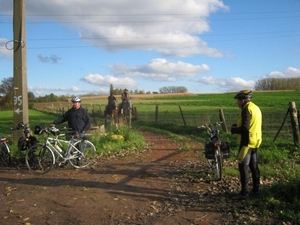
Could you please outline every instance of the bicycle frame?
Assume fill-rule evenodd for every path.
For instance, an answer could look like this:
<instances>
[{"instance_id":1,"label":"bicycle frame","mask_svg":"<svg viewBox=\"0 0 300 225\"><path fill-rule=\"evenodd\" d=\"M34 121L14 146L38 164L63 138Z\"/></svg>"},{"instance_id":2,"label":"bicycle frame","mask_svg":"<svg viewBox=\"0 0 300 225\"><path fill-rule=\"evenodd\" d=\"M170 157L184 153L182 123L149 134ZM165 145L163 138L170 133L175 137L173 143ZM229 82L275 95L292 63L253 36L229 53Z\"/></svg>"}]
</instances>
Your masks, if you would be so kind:
<instances>
[{"instance_id":1,"label":"bicycle frame","mask_svg":"<svg viewBox=\"0 0 300 225\"><path fill-rule=\"evenodd\" d=\"M79 156L73 153L82 154L80 150L76 147L77 144L81 142L82 141L77 140L76 141L72 135L71 141L59 139L59 137L64 136L66 135L58 135L55 137L50 137L48 136L46 140L45 145L50 148L50 150L54 152L59 158L65 160L63 161L68 161L68 160L77 158ZM61 148L63 147L62 143L68 144L67 145L67 149L65 149L65 151L62 149ZM63 150L65 154L67 154L71 151L69 150L72 150L72 156L71 154L66 156L62 154ZM59 148L59 149L55 146L57 145Z\"/></svg>"},{"instance_id":2,"label":"bicycle frame","mask_svg":"<svg viewBox=\"0 0 300 225\"><path fill-rule=\"evenodd\" d=\"M73 134L73 132L70 140L63 140L59 138L64 134L61 135L59 130L55 128L51 128L51 130L44 128L41 133L46 132L47 136L44 142L36 145L29 149L27 152L25 160L26 160L26 164L30 171L41 174L45 173L51 170L52 166L56 164L57 161L59 161L61 165L66 162L70 163L73 167L78 168L82 168L86 167L92 163L96 152L95 146L85 137L78 139L73 135L77 135L77 133ZM50 134L55 135L51 138ZM63 152L62 148L64 149L64 154Z\"/></svg>"},{"instance_id":3,"label":"bicycle frame","mask_svg":"<svg viewBox=\"0 0 300 225\"><path fill-rule=\"evenodd\" d=\"M208 137L205 148L205 155L207 159L210 168L215 170L216 174L217 180L221 180L222 176L223 158L223 154L221 150L222 141L219 140L219 130L214 127L221 125L222 122L217 122L214 124L210 124L208 125L206 124L198 127L198 129L206 129L209 137Z\"/></svg>"}]
</instances>

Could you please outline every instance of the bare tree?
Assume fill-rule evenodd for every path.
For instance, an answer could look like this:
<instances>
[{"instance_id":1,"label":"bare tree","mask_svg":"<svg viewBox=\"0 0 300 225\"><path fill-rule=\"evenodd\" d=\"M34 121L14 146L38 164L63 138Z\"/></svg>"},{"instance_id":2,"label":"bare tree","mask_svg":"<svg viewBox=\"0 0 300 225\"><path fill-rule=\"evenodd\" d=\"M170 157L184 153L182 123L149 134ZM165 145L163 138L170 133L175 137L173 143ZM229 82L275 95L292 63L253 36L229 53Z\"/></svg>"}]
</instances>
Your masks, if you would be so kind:
<instances>
[{"instance_id":1,"label":"bare tree","mask_svg":"<svg viewBox=\"0 0 300 225\"><path fill-rule=\"evenodd\" d=\"M2 79L2 83L0 85L0 93L4 95L11 94L9 95L13 95L13 77L8 77L10 78L6 78Z\"/></svg>"},{"instance_id":2,"label":"bare tree","mask_svg":"<svg viewBox=\"0 0 300 225\"><path fill-rule=\"evenodd\" d=\"M258 80L255 85L255 90L299 90L300 88L300 78L264 78L266 79Z\"/></svg>"}]
</instances>

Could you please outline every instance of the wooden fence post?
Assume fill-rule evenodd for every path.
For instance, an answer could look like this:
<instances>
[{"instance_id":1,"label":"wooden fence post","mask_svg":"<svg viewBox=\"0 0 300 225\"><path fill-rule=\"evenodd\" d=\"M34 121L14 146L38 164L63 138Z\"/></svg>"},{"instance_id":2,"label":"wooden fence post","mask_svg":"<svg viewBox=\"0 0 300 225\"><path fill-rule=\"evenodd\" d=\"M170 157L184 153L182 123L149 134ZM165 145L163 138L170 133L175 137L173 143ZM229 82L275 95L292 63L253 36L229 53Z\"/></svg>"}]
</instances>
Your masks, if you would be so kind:
<instances>
[{"instance_id":1,"label":"wooden fence post","mask_svg":"<svg viewBox=\"0 0 300 225\"><path fill-rule=\"evenodd\" d=\"M289 105L290 116L291 120L291 124L293 133L293 137L294 143L295 145L299 145L299 129L298 118L296 106L295 102L290 102Z\"/></svg>"},{"instance_id":2,"label":"wooden fence post","mask_svg":"<svg viewBox=\"0 0 300 225\"><path fill-rule=\"evenodd\" d=\"M158 105L156 105L155 112L155 122L158 122Z\"/></svg>"},{"instance_id":3,"label":"wooden fence post","mask_svg":"<svg viewBox=\"0 0 300 225\"><path fill-rule=\"evenodd\" d=\"M183 120L184 126L186 126L186 122L181 108L179 105L179 107L182 119Z\"/></svg>"},{"instance_id":4,"label":"wooden fence post","mask_svg":"<svg viewBox=\"0 0 300 225\"><path fill-rule=\"evenodd\" d=\"M219 118L221 122L222 120L222 124L221 124L223 131L228 132L228 131L225 118L222 108L221 110L220 108L219 113Z\"/></svg>"},{"instance_id":5,"label":"wooden fence post","mask_svg":"<svg viewBox=\"0 0 300 225\"><path fill-rule=\"evenodd\" d=\"M288 115L290 109L288 108L283 121L280 127L273 140L274 143L279 134L285 122Z\"/></svg>"},{"instance_id":6,"label":"wooden fence post","mask_svg":"<svg viewBox=\"0 0 300 225\"><path fill-rule=\"evenodd\" d=\"M138 115L136 107L134 107L135 119L137 120L138 119Z\"/></svg>"}]
</instances>

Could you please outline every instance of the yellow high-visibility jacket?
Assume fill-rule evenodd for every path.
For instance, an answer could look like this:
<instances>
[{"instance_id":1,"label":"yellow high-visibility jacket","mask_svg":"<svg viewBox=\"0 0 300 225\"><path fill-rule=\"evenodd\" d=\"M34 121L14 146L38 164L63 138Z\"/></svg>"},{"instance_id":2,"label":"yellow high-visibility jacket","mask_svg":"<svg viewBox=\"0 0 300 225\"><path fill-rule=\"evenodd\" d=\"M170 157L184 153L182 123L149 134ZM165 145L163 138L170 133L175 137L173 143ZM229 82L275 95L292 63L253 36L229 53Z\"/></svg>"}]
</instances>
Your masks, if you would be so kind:
<instances>
[{"instance_id":1,"label":"yellow high-visibility jacket","mask_svg":"<svg viewBox=\"0 0 300 225\"><path fill-rule=\"evenodd\" d=\"M245 146L251 148L259 148L260 145L262 141L262 114L260 108L252 102L247 102L243 107L241 113L238 118L237 125L238 126L234 129L234 133L237 133L240 141L241 146Z\"/></svg>"}]
</instances>

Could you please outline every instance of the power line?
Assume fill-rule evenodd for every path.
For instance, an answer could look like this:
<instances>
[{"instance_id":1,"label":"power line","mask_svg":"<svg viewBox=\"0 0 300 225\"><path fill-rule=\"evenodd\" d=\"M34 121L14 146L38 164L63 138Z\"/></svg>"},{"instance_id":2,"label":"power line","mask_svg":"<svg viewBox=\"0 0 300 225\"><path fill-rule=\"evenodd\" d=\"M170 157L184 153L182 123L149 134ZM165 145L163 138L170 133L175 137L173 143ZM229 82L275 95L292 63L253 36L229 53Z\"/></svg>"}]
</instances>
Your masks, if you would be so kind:
<instances>
[{"instance_id":1,"label":"power line","mask_svg":"<svg viewBox=\"0 0 300 225\"><path fill-rule=\"evenodd\" d=\"M270 34L274 34L289 33L300 32L300 30L291 30L287 31L273 31L259 32L255 32L235 33L229 33L209 34L202 34L198 36L205 37L209 37L228 36L247 35L257 35ZM165 35L161 35L157 36L145 36L147 37L141 36L121 37L102 37L84 38L80 38L81 41L82 40L103 40L107 39L111 40L114 39L116 40L121 39L123 40L127 38L136 39L158 39L168 37ZM71 41L76 40L76 42L79 38L47 38L43 39L39 38L29 38L31 39L27 39L27 41ZM180 36L176 36L176 37L180 37ZM183 36L181 36L181 37L185 37Z\"/></svg>"},{"instance_id":2,"label":"power line","mask_svg":"<svg viewBox=\"0 0 300 225\"><path fill-rule=\"evenodd\" d=\"M189 19L179 20L181 19L176 20L173 18L169 20L127 20L107 21L27 21L27 24L53 24L57 23L66 24L89 24L93 23L100 24L112 24L139 23L176 23L193 22L197 22L205 20L214 21L218 21L222 22L229 21L236 21L257 20L263 20L280 19L284 19L299 18L300 16L300 15L296 15L294 16L288 16L266 17L246 18L230 18L226 19L222 18L216 19L212 18L208 18L202 19L204 18L194 19ZM11 21L5 21L0 23L10 24L13 22Z\"/></svg>"},{"instance_id":3,"label":"power line","mask_svg":"<svg viewBox=\"0 0 300 225\"><path fill-rule=\"evenodd\" d=\"M143 46L164 45L170 45L187 44L195 43L193 42L180 41L174 42L167 41L169 42L156 42L146 43L142 43L114 44L109 44L109 43L101 45L97 45L96 47L110 47L108 46L115 47L126 47ZM225 42L240 41L244 41L258 39L266 39L283 38L288 37L299 36L300 34L298 35L285 35L269 37L264 37L244 38L231 39L215 40L211 40L208 42ZM61 49L80 48L93 48L96 46L54 46L52 47L42 46L40 47L27 47L27 49Z\"/></svg>"},{"instance_id":4,"label":"power line","mask_svg":"<svg viewBox=\"0 0 300 225\"><path fill-rule=\"evenodd\" d=\"M27 14L27 17L55 17L59 16L66 17L74 17L72 16L78 17L82 17L109 16L115 17L118 16L199 16L199 14L197 13L103 13L99 14ZM289 10L285 11L266 11L240 12L230 12L222 14L218 13L214 14L215 15L244 15L271 14L292 13L300 13L300 11L298 10ZM12 14L7 14L8 16L12 16Z\"/></svg>"}]
</instances>

